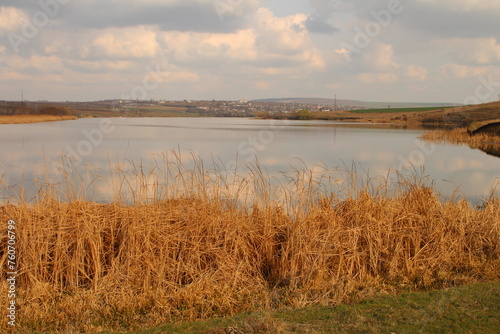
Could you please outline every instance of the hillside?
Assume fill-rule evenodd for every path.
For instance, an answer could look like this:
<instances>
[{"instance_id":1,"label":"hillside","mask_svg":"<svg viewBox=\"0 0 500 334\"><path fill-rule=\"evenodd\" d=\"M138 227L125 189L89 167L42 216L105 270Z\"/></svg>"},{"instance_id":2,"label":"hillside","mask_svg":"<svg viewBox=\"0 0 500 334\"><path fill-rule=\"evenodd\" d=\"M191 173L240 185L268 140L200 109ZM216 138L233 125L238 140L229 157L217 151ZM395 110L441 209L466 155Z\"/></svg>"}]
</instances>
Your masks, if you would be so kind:
<instances>
[{"instance_id":1,"label":"hillside","mask_svg":"<svg viewBox=\"0 0 500 334\"><path fill-rule=\"evenodd\" d=\"M437 108L401 108L381 109L344 111L326 112L312 112L312 119L356 122L367 123L385 123L398 124L409 127L436 127L447 128L466 127L474 121L481 122L500 119L500 101L478 105Z\"/></svg>"},{"instance_id":2,"label":"hillside","mask_svg":"<svg viewBox=\"0 0 500 334\"><path fill-rule=\"evenodd\" d=\"M298 104L321 105L329 105L348 106L362 108L388 108L389 106L392 108L409 108L430 107L459 106L454 103L417 103L395 102L377 102L343 99L321 98L270 98L268 99L259 99L251 101L253 102L264 102L262 103L270 102L279 103Z\"/></svg>"},{"instance_id":3,"label":"hillside","mask_svg":"<svg viewBox=\"0 0 500 334\"><path fill-rule=\"evenodd\" d=\"M480 122L492 120L500 118L500 101L477 105L473 105L442 109L435 110L421 113L417 113L408 115L408 121L418 121L425 125L448 126L466 126L475 121Z\"/></svg>"}]
</instances>

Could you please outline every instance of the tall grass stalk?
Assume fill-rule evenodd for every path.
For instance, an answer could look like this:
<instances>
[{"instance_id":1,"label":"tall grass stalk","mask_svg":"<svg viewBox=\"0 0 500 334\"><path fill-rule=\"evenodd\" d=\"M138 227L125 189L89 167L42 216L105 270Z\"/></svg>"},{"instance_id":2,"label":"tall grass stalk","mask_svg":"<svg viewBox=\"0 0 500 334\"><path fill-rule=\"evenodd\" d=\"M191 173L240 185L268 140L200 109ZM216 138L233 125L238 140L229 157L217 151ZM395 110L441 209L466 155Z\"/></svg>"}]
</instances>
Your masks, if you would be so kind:
<instances>
[{"instance_id":1,"label":"tall grass stalk","mask_svg":"<svg viewBox=\"0 0 500 334\"><path fill-rule=\"evenodd\" d=\"M89 332L110 329L116 330L158 325L167 321L205 318L261 308L298 307L313 304L334 304L354 302L376 294L444 287L500 278L500 200L493 196L479 207L472 207L466 200L444 201L424 182L401 176L395 189L389 189L388 182L370 179L363 181L352 171L297 169L277 183L257 164L247 166L249 173L225 172L222 164L214 162L210 169L196 156L174 151L158 156L150 167L128 162L109 162L110 182L105 182L96 176L98 171L90 168L86 174L62 173L59 183L48 179L39 183L36 201L21 197L0 207L1 232L0 263L6 269L7 219L17 221L17 253L19 268L17 287L18 317L21 328L27 330L57 330L63 332ZM0 288L1 305L7 306L7 287L4 273ZM100 194L108 200L104 204L88 200L92 194ZM346 179L342 173L350 175L350 181L345 183L338 181Z\"/></svg>"},{"instance_id":2,"label":"tall grass stalk","mask_svg":"<svg viewBox=\"0 0 500 334\"><path fill-rule=\"evenodd\" d=\"M446 130L438 130L426 132L421 138L426 141L438 143L466 144L472 147L476 147L487 144L491 144L500 145L500 137L495 135L480 133L482 134L469 135L466 128L456 128L458 129Z\"/></svg>"}]
</instances>

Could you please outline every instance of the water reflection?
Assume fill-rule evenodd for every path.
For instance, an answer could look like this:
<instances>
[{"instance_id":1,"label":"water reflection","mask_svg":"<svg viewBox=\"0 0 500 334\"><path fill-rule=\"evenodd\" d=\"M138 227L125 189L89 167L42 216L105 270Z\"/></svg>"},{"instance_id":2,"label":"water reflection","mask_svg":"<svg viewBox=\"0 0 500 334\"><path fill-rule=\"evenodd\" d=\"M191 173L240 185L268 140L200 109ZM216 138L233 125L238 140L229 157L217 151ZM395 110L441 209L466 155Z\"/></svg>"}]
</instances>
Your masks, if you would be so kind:
<instances>
[{"instance_id":1,"label":"water reflection","mask_svg":"<svg viewBox=\"0 0 500 334\"><path fill-rule=\"evenodd\" d=\"M478 147L479 149L489 155L500 158L500 145L496 144L486 144Z\"/></svg>"},{"instance_id":2,"label":"water reflection","mask_svg":"<svg viewBox=\"0 0 500 334\"><path fill-rule=\"evenodd\" d=\"M121 118L111 120L112 131L99 135L97 130L102 129L100 119L81 119L74 121L51 123L11 125L0 125L0 172L4 183L14 188L24 183L27 193L34 179L45 180L47 175L56 175L66 168L72 170L74 178L98 178L101 185L110 181L109 170L120 167L131 173L136 165L141 165L147 170L161 162L163 153L173 149L179 152L181 161L188 168L195 168L192 156L199 156L206 166L214 166L221 170L238 168L241 172L248 171L251 166L258 166L265 172L277 177L295 169L305 169L314 172L338 168L342 169L355 167L359 173L373 177L387 176L388 171L411 167L418 170L424 167L424 173L434 180L436 188L446 196L450 196L457 188L471 200L476 201L489 196L493 185L499 180L500 160L479 150L443 144L430 145L417 139L422 133L418 130L406 130L370 125L346 124L324 121L287 121L217 118ZM96 196L109 199L98 194L110 192L103 187L95 193L89 192L89 197ZM72 161L60 158L72 154ZM31 189L31 197L35 198L35 192ZM498 152L487 148L488 152ZM78 154L81 160L75 159Z\"/></svg>"}]
</instances>

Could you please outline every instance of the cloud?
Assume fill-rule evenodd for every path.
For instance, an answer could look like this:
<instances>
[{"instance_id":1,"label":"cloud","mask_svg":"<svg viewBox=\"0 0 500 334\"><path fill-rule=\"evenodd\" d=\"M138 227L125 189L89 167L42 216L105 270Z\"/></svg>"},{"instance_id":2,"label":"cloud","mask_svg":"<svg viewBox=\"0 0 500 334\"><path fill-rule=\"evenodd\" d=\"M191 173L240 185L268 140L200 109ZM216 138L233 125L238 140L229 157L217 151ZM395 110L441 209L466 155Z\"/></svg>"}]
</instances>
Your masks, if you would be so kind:
<instances>
[{"instance_id":1,"label":"cloud","mask_svg":"<svg viewBox=\"0 0 500 334\"><path fill-rule=\"evenodd\" d=\"M151 96L162 96L166 91L174 98L259 98L262 94L290 96L332 96L333 92L345 98L376 100L408 99L413 100L462 102L464 94L475 90L478 76L493 74L496 79L500 73L500 32L497 21L500 2L491 0L444 0L439 2L427 0L401 0L404 9L400 14L392 15L389 24L369 36L371 42L347 62L341 46L343 42L354 45L358 27L363 32L367 23L376 21L372 13L387 10L389 0L291 0L287 4L290 10L279 10L277 1L249 0L87 0L69 2L32 38L15 53L7 38L0 38L0 100L17 96L21 87L42 99L62 98L69 99L117 97L131 85L140 84L149 67L161 66L166 79L157 92L151 92ZM12 32L22 35L23 27L33 19L33 15L43 10L38 0L3 0L0 9L0 35Z\"/></svg>"},{"instance_id":2,"label":"cloud","mask_svg":"<svg viewBox=\"0 0 500 334\"><path fill-rule=\"evenodd\" d=\"M336 2L335 0L308 0L309 4L313 9L316 15L317 15L322 18L326 18L331 16L335 10Z\"/></svg>"},{"instance_id":3,"label":"cloud","mask_svg":"<svg viewBox=\"0 0 500 334\"><path fill-rule=\"evenodd\" d=\"M99 35L92 43L90 47L89 52L98 57L113 59L147 58L152 58L157 54L159 47L158 43L156 41L156 33L147 27L141 26L142 27L117 29L115 28L109 28L101 31Z\"/></svg>"},{"instance_id":4,"label":"cloud","mask_svg":"<svg viewBox=\"0 0 500 334\"><path fill-rule=\"evenodd\" d=\"M113 27L130 27L147 25L156 26L165 31L188 31L220 33L225 32L233 32L246 26L244 15L255 10L255 5L260 1L242 1L240 5L235 7L231 10L224 12L222 17L216 7L217 2L222 0L212 0L180 1L176 0L158 1L143 1L129 0L125 1L109 0L107 1L91 1L72 3L72 8L65 16L66 23L78 29L83 29L87 28L98 29Z\"/></svg>"},{"instance_id":5,"label":"cloud","mask_svg":"<svg viewBox=\"0 0 500 334\"><path fill-rule=\"evenodd\" d=\"M200 83L201 79L200 75L190 71L183 70L179 71L174 71L166 72L162 73L162 77L166 83L183 84L196 83Z\"/></svg>"},{"instance_id":6,"label":"cloud","mask_svg":"<svg viewBox=\"0 0 500 334\"><path fill-rule=\"evenodd\" d=\"M442 65L439 69L439 75L447 79L458 79L475 78L479 76L484 75L488 73L488 69L484 67L480 67L463 65L454 63L450 63L452 64L448 64Z\"/></svg>"},{"instance_id":7,"label":"cloud","mask_svg":"<svg viewBox=\"0 0 500 334\"><path fill-rule=\"evenodd\" d=\"M414 65L410 65L405 68L404 73L405 76L411 79L413 79L417 81L424 81L427 79L428 75L429 72L427 68L422 67Z\"/></svg>"},{"instance_id":8,"label":"cloud","mask_svg":"<svg viewBox=\"0 0 500 334\"><path fill-rule=\"evenodd\" d=\"M498 23L498 15L500 8L499 2L494 0L448 0L444 1L418 0L409 4L404 16L404 20L398 20L400 24L408 29L422 31L435 37L448 38L460 37L465 38L490 37L500 38L500 31Z\"/></svg>"},{"instance_id":9,"label":"cloud","mask_svg":"<svg viewBox=\"0 0 500 334\"><path fill-rule=\"evenodd\" d=\"M333 16L336 8L336 1L330 0L309 0L309 4L313 11L313 13L309 15L307 20L305 24L307 28L310 32L324 34L331 34L340 31L327 21Z\"/></svg>"},{"instance_id":10,"label":"cloud","mask_svg":"<svg viewBox=\"0 0 500 334\"><path fill-rule=\"evenodd\" d=\"M6 80L6 73L10 73L11 77L15 77L19 79L25 78L30 79L35 79L38 77L53 74L59 75L62 70L60 58L53 56L44 56L35 54L26 59L18 56L10 57L9 60L8 66L0 66L0 71L2 79Z\"/></svg>"},{"instance_id":11,"label":"cloud","mask_svg":"<svg viewBox=\"0 0 500 334\"><path fill-rule=\"evenodd\" d=\"M257 47L262 50L270 53L292 55L302 51L308 42L308 34L304 24L308 17L304 14L297 14L281 18L274 16L272 12L266 8L260 8L254 17L253 21L257 36L256 41Z\"/></svg>"},{"instance_id":12,"label":"cloud","mask_svg":"<svg viewBox=\"0 0 500 334\"><path fill-rule=\"evenodd\" d=\"M305 67L310 70L321 69L326 65L320 51L314 44L308 31L305 26L307 19L307 15L303 14L297 14L284 17L277 17L268 9L264 8L260 8L256 13L251 20L255 35L255 46L258 57L255 63L258 66L266 68L284 68L288 67L291 73L298 69L303 72Z\"/></svg>"},{"instance_id":13,"label":"cloud","mask_svg":"<svg viewBox=\"0 0 500 334\"><path fill-rule=\"evenodd\" d=\"M332 34L339 31L338 29L316 16L310 15L305 23L305 25L309 31L315 33L328 34Z\"/></svg>"},{"instance_id":14,"label":"cloud","mask_svg":"<svg viewBox=\"0 0 500 334\"><path fill-rule=\"evenodd\" d=\"M134 62L130 60L101 60L97 62L93 60L83 60L67 59L63 61L66 69L74 72L91 74L100 73L107 73L111 72L115 73L127 71L134 67Z\"/></svg>"},{"instance_id":15,"label":"cloud","mask_svg":"<svg viewBox=\"0 0 500 334\"><path fill-rule=\"evenodd\" d=\"M219 63L230 61L230 62L239 61L245 62L255 60L257 56L255 48L255 33L251 30L241 30L235 33L217 34L190 32L165 32L160 34L163 51L172 62L180 64L187 64L200 63L209 64L215 62Z\"/></svg>"},{"instance_id":16,"label":"cloud","mask_svg":"<svg viewBox=\"0 0 500 334\"><path fill-rule=\"evenodd\" d=\"M6 34L10 32L14 32L22 28L25 23L29 21L29 17L27 13L20 9L13 7L0 7L0 32Z\"/></svg>"},{"instance_id":17,"label":"cloud","mask_svg":"<svg viewBox=\"0 0 500 334\"><path fill-rule=\"evenodd\" d=\"M437 8L442 9L447 9L455 11L463 12L480 11L491 11L500 10L500 2L493 0L443 0L436 2L433 0L419 0L416 2Z\"/></svg>"},{"instance_id":18,"label":"cloud","mask_svg":"<svg viewBox=\"0 0 500 334\"><path fill-rule=\"evenodd\" d=\"M435 44L440 44L447 49L450 55L456 60L468 65L486 65L491 64L500 65L500 45L497 39L493 37L487 38L455 38L435 41Z\"/></svg>"},{"instance_id":19,"label":"cloud","mask_svg":"<svg viewBox=\"0 0 500 334\"><path fill-rule=\"evenodd\" d=\"M401 65L393 59L395 55L393 45L389 44L374 42L370 49L363 53L361 61L362 61L366 69L370 69L372 71L390 71L398 69Z\"/></svg>"},{"instance_id":20,"label":"cloud","mask_svg":"<svg viewBox=\"0 0 500 334\"><path fill-rule=\"evenodd\" d=\"M159 35L164 53L171 62L181 65L198 64L202 66L212 65L223 66L233 65L250 66L261 68L266 73L270 74L279 72L278 68L284 69L292 67L305 66L311 66L311 68L321 68L324 64L320 53L314 46L308 32L305 28L306 15L300 14L284 17L276 17L267 9L261 8L250 18L251 28L239 30L233 33L211 33L189 32L163 32Z\"/></svg>"}]
</instances>

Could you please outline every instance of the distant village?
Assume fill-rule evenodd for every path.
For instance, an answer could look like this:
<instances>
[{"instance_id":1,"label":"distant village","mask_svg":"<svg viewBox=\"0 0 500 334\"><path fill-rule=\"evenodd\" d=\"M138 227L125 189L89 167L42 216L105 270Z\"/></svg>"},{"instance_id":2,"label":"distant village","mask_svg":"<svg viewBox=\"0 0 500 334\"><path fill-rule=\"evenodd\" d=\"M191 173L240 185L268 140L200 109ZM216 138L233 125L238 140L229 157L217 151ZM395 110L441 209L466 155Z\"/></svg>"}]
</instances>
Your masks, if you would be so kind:
<instances>
[{"instance_id":1,"label":"distant village","mask_svg":"<svg viewBox=\"0 0 500 334\"><path fill-rule=\"evenodd\" d=\"M144 116L148 114L152 116L159 115L165 111L178 112L203 116L224 117L251 117L268 115L272 116L291 113L306 109L312 112L328 112L342 110L366 109L362 107L356 106L329 104L299 103L290 103L259 101L248 101L244 100L234 101L227 101L205 100L201 101L189 100L174 101L160 100L105 100L92 102L61 102L39 101L0 101L0 115L31 114L39 114L47 110L47 106L63 108L70 111L74 115L83 117L92 115L97 116Z\"/></svg>"}]
</instances>

